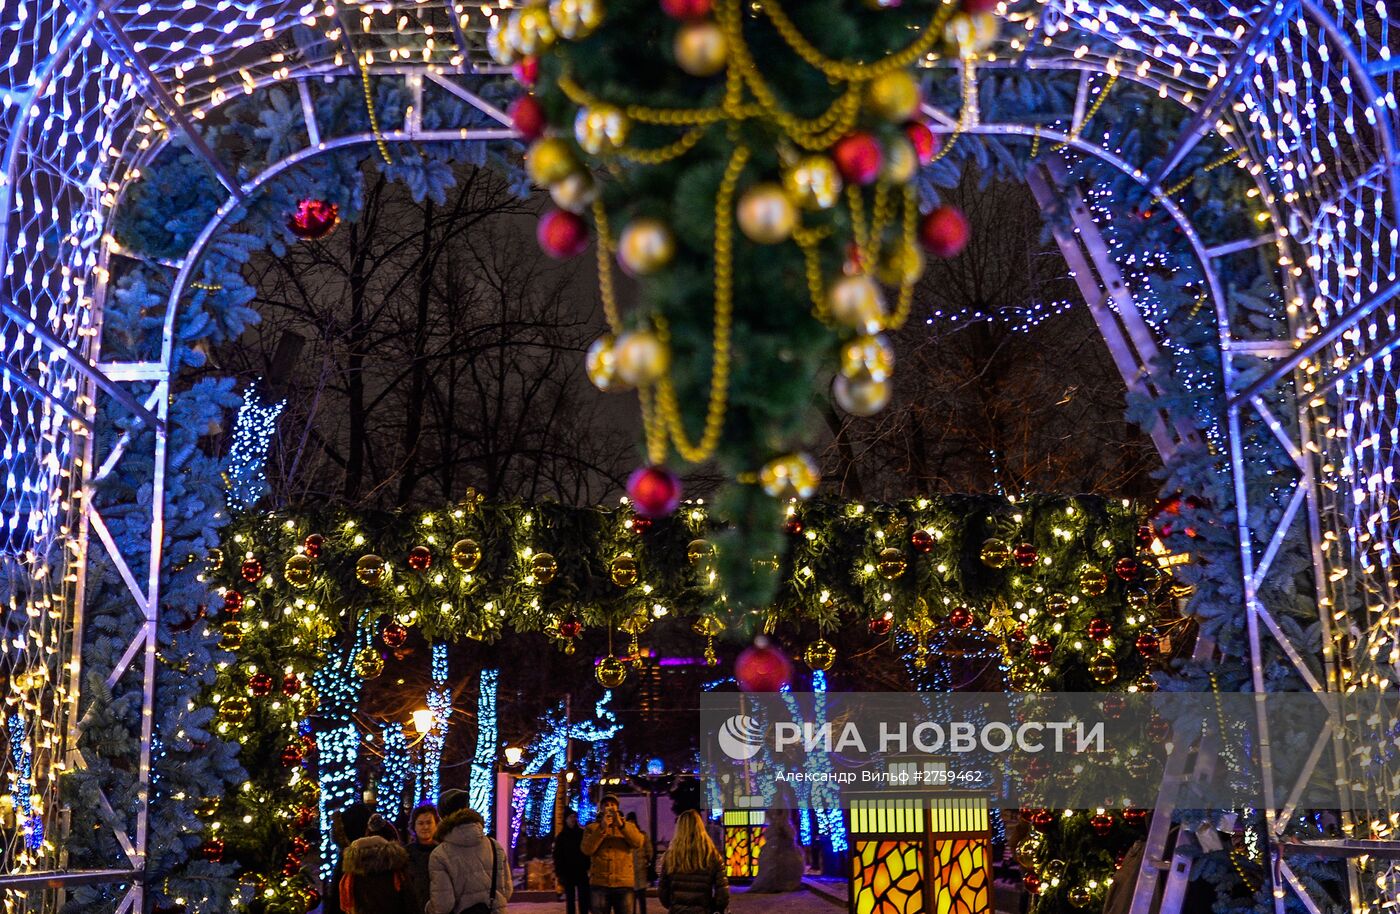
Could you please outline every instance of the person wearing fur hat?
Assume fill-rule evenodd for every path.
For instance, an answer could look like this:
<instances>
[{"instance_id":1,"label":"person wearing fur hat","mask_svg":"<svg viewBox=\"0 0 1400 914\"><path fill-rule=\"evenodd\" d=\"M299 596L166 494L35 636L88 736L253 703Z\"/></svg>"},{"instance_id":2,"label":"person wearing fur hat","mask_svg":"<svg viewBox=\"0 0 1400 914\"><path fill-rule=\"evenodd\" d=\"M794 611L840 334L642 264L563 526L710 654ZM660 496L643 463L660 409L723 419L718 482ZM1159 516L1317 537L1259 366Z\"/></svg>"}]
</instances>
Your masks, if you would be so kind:
<instances>
[{"instance_id":1,"label":"person wearing fur hat","mask_svg":"<svg viewBox=\"0 0 1400 914\"><path fill-rule=\"evenodd\" d=\"M428 914L504 914L513 887L506 853L496 841L485 834L483 816L468 807L469 795L465 791L453 789L444 792L439 799L438 811L442 818L434 835L438 844L429 857L429 897Z\"/></svg>"},{"instance_id":2,"label":"person wearing fur hat","mask_svg":"<svg viewBox=\"0 0 1400 914\"><path fill-rule=\"evenodd\" d=\"M634 865L634 852L644 844L641 832L623 817L616 796L606 795L600 805L598 819L588 825L581 842L582 851L590 858L591 911L595 914L632 914L635 895L636 879Z\"/></svg>"},{"instance_id":3,"label":"person wearing fur hat","mask_svg":"<svg viewBox=\"0 0 1400 914\"><path fill-rule=\"evenodd\" d=\"M342 861L343 875L339 885L339 903L344 914L416 914L416 901L407 872L408 854L401 846L378 835L371 835L353 841L346 850Z\"/></svg>"}]
</instances>

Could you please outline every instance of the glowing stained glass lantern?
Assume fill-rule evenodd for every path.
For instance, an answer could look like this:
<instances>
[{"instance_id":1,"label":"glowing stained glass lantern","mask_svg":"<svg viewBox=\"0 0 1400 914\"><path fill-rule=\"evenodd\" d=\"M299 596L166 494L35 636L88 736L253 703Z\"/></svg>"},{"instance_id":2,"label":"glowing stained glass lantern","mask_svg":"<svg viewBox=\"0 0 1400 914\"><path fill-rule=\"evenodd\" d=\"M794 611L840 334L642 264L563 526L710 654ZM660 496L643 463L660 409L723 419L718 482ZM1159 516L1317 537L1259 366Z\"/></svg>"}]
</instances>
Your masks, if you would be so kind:
<instances>
[{"instance_id":1,"label":"glowing stained glass lantern","mask_svg":"<svg viewBox=\"0 0 1400 914\"><path fill-rule=\"evenodd\" d=\"M852 914L992 914L991 828L986 796L948 791L914 796L880 792L851 793L850 827L851 847L850 893Z\"/></svg>"},{"instance_id":2,"label":"glowing stained glass lantern","mask_svg":"<svg viewBox=\"0 0 1400 914\"><path fill-rule=\"evenodd\" d=\"M752 807L744 803L740 808L726 810L723 815L724 845L723 851L729 879L752 879L757 875L759 854L764 842L764 829L766 822L766 810L756 804L762 802L760 797L742 797L738 800L742 805L746 799L755 803Z\"/></svg>"}]
</instances>

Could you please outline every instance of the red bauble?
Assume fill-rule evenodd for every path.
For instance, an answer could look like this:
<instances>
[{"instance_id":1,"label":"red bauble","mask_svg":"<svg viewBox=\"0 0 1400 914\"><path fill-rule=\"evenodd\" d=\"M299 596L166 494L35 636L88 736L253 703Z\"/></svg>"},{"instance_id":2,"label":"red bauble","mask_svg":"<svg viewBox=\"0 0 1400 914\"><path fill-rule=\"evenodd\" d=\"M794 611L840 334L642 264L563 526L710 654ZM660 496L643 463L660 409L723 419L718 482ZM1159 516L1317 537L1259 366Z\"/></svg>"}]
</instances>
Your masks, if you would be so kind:
<instances>
[{"instance_id":1,"label":"red bauble","mask_svg":"<svg viewBox=\"0 0 1400 914\"><path fill-rule=\"evenodd\" d=\"M643 517L655 518L668 516L674 512L681 500L682 486L679 477L664 467L654 466L637 468L627 479L627 492L636 513Z\"/></svg>"},{"instance_id":2,"label":"red bauble","mask_svg":"<svg viewBox=\"0 0 1400 914\"><path fill-rule=\"evenodd\" d=\"M941 258L952 258L961 253L968 243L970 236L970 226L968 220L960 210L952 206L944 205L934 209L921 218L918 228L919 242L929 253Z\"/></svg>"},{"instance_id":3,"label":"red bauble","mask_svg":"<svg viewBox=\"0 0 1400 914\"><path fill-rule=\"evenodd\" d=\"M832 157L845 182L861 185L869 185L876 181L882 169L884 160L883 152L879 143L873 135L863 132L857 132L848 135L839 140L832 149Z\"/></svg>"},{"instance_id":4,"label":"red bauble","mask_svg":"<svg viewBox=\"0 0 1400 914\"><path fill-rule=\"evenodd\" d=\"M1125 582L1132 581L1137 577L1139 570L1138 562L1134 558L1128 557L1124 557L1117 560L1113 567L1115 575Z\"/></svg>"},{"instance_id":5,"label":"red bauble","mask_svg":"<svg viewBox=\"0 0 1400 914\"><path fill-rule=\"evenodd\" d=\"M310 841L303 836L297 835L292 838L292 845L293 853L304 857L310 851L312 846Z\"/></svg>"},{"instance_id":6,"label":"red bauble","mask_svg":"<svg viewBox=\"0 0 1400 914\"><path fill-rule=\"evenodd\" d=\"M293 854L289 854L285 857L282 871L285 877L290 877L294 876L300 871L301 865L301 859Z\"/></svg>"},{"instance_id":7,"label":"red bauble","mask_svg":"<svg viewBox=\"0 0 1400 914\"><path fill-rule=\"evenodd\" d=\"M304 757L304 751L300 744L294 743L286 746L279 754L279 760L283 767L292 767L300 763Z\"/></svg>"},{"instance_id":8,"label":"red bauble","mask_svg":"<svg viewBox=\"0 0 1400 914\"><path fill-rule=\"evenodd\" d=\"M1126 701L1121 694L1111 693L1105 695L1102 700L1102 706L1104 715L1109 719L1115 720L1119 719L1126 707Z\"/></svg>"},{"instance_id":9,"label":"red bauble","mask_svg":"<svg viewBox=\"0 0 1400 914\"><path fill-rule=\"evenodd\" d=\"M1048 760L1039 756L1033 756L1024 763L1023 772L1023 780L1028 784L1034 783L1044 778L1050 772L1050 764Z\"/></svg>"},{"instance_id":10,"label":"red bauble","mask_svg":"<svg viewBox=\"0 0 1400 914\"><path fill-rule=\"evenodd\" d=\"M1096 835L1101 837L1107 835L1112 828L1114 823L1113 816L1106 814L1095 814L1089 818L1089 825Z\"/></svg>"},{"instance_id":11,"label":"red bauble","mask_svg":"<svg viewBox=\"0 0 1400 914\"><path fill-rule=\"evenodd\" d=\"M999 0L960 0L960 8L963 12L973 15L995 12L997 8Z\"/></svg>"},{"instance_id":12,"label":"red bauble","mask_svg":"<svg viewBox=\"0 0 1400 914\"><path fill-rule=\"evenodd\" d=\"M660 0L661 8L666 15L679 20L696 19L708 16L712 8L712 0Z\"/></svg>"},{"instance_id":13,"label":"red bauble","mask_svg":"<svg viewBox=\"0 0 1400 914\"><path fill-rule=\"evenodd\" d=\"M1027 819L1031 825L1039 830L1046 830L1054 821L1054 813L1047 809L1033 809L1023 813L1023 818Z\"/></svg>"},{"instance_id":14,"label":"red bauble","mask_svg":"<svg viewBox=\"0 0 1400 914\"><path fill-rule=\"evenodd\" d=\"M320 534L308 534L304 541L304 546L305 554L313 559L318 558L324 545L324 537Z\"/></svg>"},{"instance_id":15,"label":"red bauble","mask_svg":"<svg viewBox=\"0 0 1400 914\"><path fill-rule=\"evenodd\" d=\"M1017 565L1022 568L1030 568L1034 566L1038 559L1038 550L1032 543L1020 543L1015 548L1013 554L1014 559Z\"/></svg>"},{"instance_id":16,"label":"red bauble","mask_svg":"<svg viewBox=\"0 0 1400 914\"><path fill-rule=\"evenodd\" d=\"M313 808L306 806L301 806L297 809L294 821L295 827L302 829L309 827L312 823L316 821L316 813Z\"/></svg>"},{"instance_id":17,"label":"red bauble","mask_svg":"<svg viewBox=\"0 0 1400 914\"><path fill-rule=\"evenodd\" d=\"M556 259L567 259L578 255L587 248L589 241L589 234L587 225L581 217L565 210L556 209L545 213L540 219L537 225L537 239L542 250L549 256Z\"/></svg>"},{"instance_id":18,"label":"red bauble","mask_svg":"<svg viewBox=\"0 0 1400 914\"><path fill-rule=\"evenodd\" d=\"M802 533L805 528L802 520L794 516L788 516L784 523L784 530L787 534L796 536Z\"/></svg>"},{"instance_id":19,"label":"red bauble","mask_svg":"<svg viewBox=\"0 0 1400 914\"><path fill-rule=\"evenodd\" d=\"M302 684L300 679L295 675L289 674L284 677L281 686L281 690L284 695L290 697L294 696L299 693Z\"/></svg>"},{"instance_id":20,"label":"red bauble","mask_svg":"<svg viewBox=\"0 0 1400 914\"><path fill-rule=\"evenodd\" d=\"M381 633L381 640L386 648L394 649L401 647L406 643L408 636L408 628L397 622L391 622L386 625Z\"/></svg>"},{"instance_id":21,"label":"red bauble","mask_svg":"<svg viewBox=\"0 0 1400 914\"><path fill-rule=\"evenodd\" d=\"M917 552L921 554L927 554L932 551L935 545L935 539L932 533L925 529L920 528L913 531L910 537L910 545Z\"/></svg>"},{"instance_id":22,"label":"red bauble","mask_svg":"<svg viewBox=\"0 0 1400 914\"><path fill-rule=\"evenodd\" d=\"M240 573L244 580L250 583L258 581L263 576L263 567L261 562L253 557L244 561L240 567Z\"/></svg>"},{"instance_id":23,"label":"red bauble","mask_svg":"<svg viewBox=\"0 0 1400 914\"><path fill-rule=\"evenodd\" d=\"M965 606L958 606L951 611L948 617L949 624L958 629L968 629L973 625L974 619L972 612Z\"/></svg>"},{"instance_id":24,"label":"red bauble","mask_svg":"<svg viewBox=\"0 0 1400 914\"><path fill-rule=\"evenodd\" d=\"M633 534L638 535L643 535L651 529L653 522L651 518L643 516L634 516L630 522L630 529Z\"/></svg>"},{"instance_id":25,"label":"red bauble","mask_svg":"<svg viewBox=\"0 0 1400 914\"><path fill-rule=\"evenodd\" d=\"M1140 827L1146 823L1150 814L1148 810L1140 808L1128 808L1123 811L1122 816L1124 823L1133 827Z\"/></svg>"},{"instance_id":26,"label":"red bauble","mask_svg":"<svg viewBox=\"0 0 1400 914\"><path fill-rule=\"evenodd\" d=\"M939 137L925 123L918 121L910 121L904 125L903 129L906 137L913 146L920 166L929 164L937 153L941 145Z\"/></svg>"},{"instance_id":27,"label":"red bauble","mask_svg":"<svg viewBox=\"0 0 1400 914\"><path fill-rule=\"evenodd\" d=\"M1112 625L1107 621L1100 618L1094 618L1089 622L1087 631L1090 638L1096 641L1101 641L1112 634Z\"/></svg>"},{"instance_id":28,"label":"red bauble","mask_svg":"<svg viewBox=\"0 0 1400 914\"><path fill-rule=\"evenodd\" d=\"M242 610L244 603L244 597L241 592L234 590L227 590L223 596L223 610L224 614L232 616L238 615Z\"/></svg>"},{"instance_id":29,"label":"red bauble","mask_svg":"<svg viewBox=\"0 0 1400 914\"><path fill-rule=\"evenodd\" d=\"M1023 876L1023 884L1026 890L1029 894L1038 896L1041 891L1041 881L1039 877L1033 873L1028 873Z\"/></svg>"},{"instance_id":30,"label":"red bauble","mask_svg":"<svg viewBox=\"0 0 1400 914\"><path fill-rule=\"evenodd\" d=\"M288 229L301 240L315 241L324 239L332 232L338 223L338 205L320 200L307 198L300 201L295 211L288 219Z\"/></svg>"},{"instance_id":31,"label":"red bauble","mask_svg":"<svg viewBox=\"0 0 1400 914\"><path fill-rule=\"evenodd\" d=\"M516 80L527 88L532 88L537 84L539 73L539 62L537 57L529 56L515 63L513 67L513 74Z\"/></svg>"},{"instance_id":32,"label":"red bauble","mask_svg":"<svg viewBox=\"0 0 1400 914\"><path fill-rule=\"evenodd\" d=\"M1008 641L1017 647L1024 645L1029 637L1025 624L1021 623L1016 626L1008 635Z\"/></svg>"},{"instance_id":33,"label":"red bauble","mask_svg":"<svg viewBox=\"0 0 1400 914\"><path fill-rule=\"evenodd\" d=\"M430 569L432 562L432 554L430 549L424 545L419 545L412 548L408 554L407 558L407 562L411 569L418 571L424 571Z\"/></svg>"},{"instance_id":34,"label":"red bauble","mask_svg":"<svg viewBox=\"0 0 1400 914\"><path fill-rule=\"evenodd\" d=\"M790 683L792 675L792 663L784 653L762 636L740 654L735 665L735 678L741 690L748 692L776 692Z\"/></svg>"},{"instance_id":35,"label":"red bauble","mask_svg":"<svg viewBox=\"0 0 1400 914\"><path fill-rule=\"evenodd\" d=\"M220 838L211 838L206 840L201 844L200 851L201 855L206 860L217 863L222 862L225 851L225 842Z\"/></svg>"},{"instance_id":36,"label":"red bauble","mask_svg":"<svg viewBox=\"0 0 1400 914\"><path fill-rule=\"evenodd\" d=\"M1154 716L1147 726L1147 733L1150 740L1154 743L1163 743L1170 738L1172 731L1171 724L1163 718Z\"/></svg>"},{"instance_id":37,"label":"red bauble","mask_svg":"<svg viewBox=\"0 0 1400 914\"><path fill-rule=\"evenodd\" d=\"M533 95L526 94L518 97L511 103L508 112L513 127L527 141L533 141L543 136L548 125L543 107Z\"/></svg>"},{"instance_id":38,"label":"red bauble","mask_svg":"<svg viewBox=\"0 0 1400 914\"><path fill-rule=\"evenodd\" d=\"M871 634L880 637L888 636L892 629L892 620L886 617L882 616L871 620L868 627Z\"/></svg>"},{"instance_id":39,"label":"red bauble","mask_svg":"<svg viewBox=\"0 0 1400 914\"><path fill-rule=\"evenodd\" d=\"M264 672L259 672L252 675L248 681L248 687L251 694L255 697L265 697L271 693L273 686L273 680L271 676Z\"/></svg>"},{"instance_id":40,"label":"red bauble","mask_svg":"<svg viewBox=\"0 0 1400 914\"><path fill-rule=\"evenodd\" d=\"M579 637L582 632L582 623L575 617L567 617L559 623L558 628L560 636L566 639L573 639Z\"/></svg>"},{"instance_id":41,"label":"red bauble","mask_svg":"<svg viewBox=\"0 0 1400 914\"><path fill-rule=\"evenodd\" d=\"M1030 654L1032 659L1038 663L1042 664L1048 664L1054 656L1054 646L1048 642L1044 641L1038 641L1031 647Z\"/></svg>"},{"instance_id":42,"label":"red bauble","mask_svg":"<svg viewBox=\"0 0 1400 914\"><path fill-rule=\"evenodd\" d=\"M304 911L310 912L320 906L322 900L319 891L312 887L308 886L305 890L305 902Z\"/></svg>"},{"instance_id":43,"label":"red bauble","mask_svg":"<svg viewBox=\"0 0 1400 914\"><path fill-rule=\"evenodd\" d=\"M1144 632L1137 637L1135 644L1137 650L1145 656L1150 657L1156 656L1160 650L1160 640L1155 634L1148 632Z\"/></svg>"},{"instance_id":44,"label":"red bauble","mask_svg":"<svg viewBox=\"0 0 1400 914\"><path fill-rule=\"evenodd\" d=\"M1140 547L1147 547L1155 537L1155 532L1153 526L1149 523L1142 523L1136 528L1135 539Z\"/></svg>"}]
</instances>

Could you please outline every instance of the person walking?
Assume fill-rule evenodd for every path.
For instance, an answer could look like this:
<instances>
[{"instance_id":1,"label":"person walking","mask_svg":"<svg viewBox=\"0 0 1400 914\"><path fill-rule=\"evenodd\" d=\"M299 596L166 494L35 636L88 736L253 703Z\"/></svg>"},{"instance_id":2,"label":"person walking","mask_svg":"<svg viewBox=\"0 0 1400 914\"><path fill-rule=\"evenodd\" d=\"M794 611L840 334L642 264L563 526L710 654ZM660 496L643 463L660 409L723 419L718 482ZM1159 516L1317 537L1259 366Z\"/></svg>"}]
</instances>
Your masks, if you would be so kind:
<instances>
[{"instance_id":1,"label":"person walking","mask_svg":"<svg viewBox=\"0 0 1400 914\"><path fill-rule=\"evenodd\" d=\"M431 853L429 860L429 899L428 914L504 914L513 889L507 855L498 843L484 833L484 820L479 813L468 807L469 797L466 791L453 789L442 793L437 807L442 817L435 832L438 845Z\"/></svg>"},{"instance_id":2,"label":"person walking","mask_svg":"<svg viewBox=\"0 0 1400 914\"><path fill-rule=\"evenodd\" d=\"M579 825L576 813L571 810L565 814L564 823L555 839L553 850L556 877L563 889L566 905L566 914L590 914L589 857L582 852L583 829Z\"/></svg>"},{"instance_id":3,"label":"person walking","mask_svg":"<svg viewBox=\"0 0 1400 914\"><path fill-rule=\"evenodd\" d=\"M633 851L636 892L634 910L635 914L646 914L646 900L650 882L649 870L655 849L648 833L639 826L635 812L628 812L625 819L637 829L642 838L642 845Z\"/></svg>"},{"instance_id":4,"label":"person walking","mask_svg":"<svg viewBox=\"0 0 1400 914\"><path fill-rule=\"evenodd\" d=\"M408 871L417 902L417 911L421 914L426 910L430 898L429 885L429 861L431 853L437 846L434 835L440 819L437 809L433 804L427 803L414 808L409 824L410 841L406 848L409 859Z\"/></svg>"},{"instance_id":5,"label":"person walking","mask_svg":"<svg viewBox=\"0 0 1400 914\"><path fill-rule=\"evenodd\" d=\"M723 859L707 832L704 821L698 811L688 809L677 821L676 832L662 861L659 883L659 897L662 904L672 914L714 914L727 911L729 902L729 885Z\"/></svg>"},{"instance_id":6,"label":"person walking","mask_svg":"<svg viewBox=\"0 0 1400 914\"><path fill-rule=\"evenodd\" d=\"M379 835L370 835L351 842L345 852L342 863L343 874L338 889L340 909L346 914L417 914L416 900L407 871L408 855L404 847Z\"/></svg>"},{"instance_id":7,"label":"person walking","mask_svg":"<svg viewBox=\"0 0 1400 914\"><path fill-rule=\"evenodd\" d=\"M642 845L642 836L635 826L625 820L621 814L618 799L612 795L606 795L600 805L599 818L585 829L580 848L590 859L590 873L591 909L594 914L632 914L636 880L634 860L634 851Z\"/></svg>"}]
</instances>

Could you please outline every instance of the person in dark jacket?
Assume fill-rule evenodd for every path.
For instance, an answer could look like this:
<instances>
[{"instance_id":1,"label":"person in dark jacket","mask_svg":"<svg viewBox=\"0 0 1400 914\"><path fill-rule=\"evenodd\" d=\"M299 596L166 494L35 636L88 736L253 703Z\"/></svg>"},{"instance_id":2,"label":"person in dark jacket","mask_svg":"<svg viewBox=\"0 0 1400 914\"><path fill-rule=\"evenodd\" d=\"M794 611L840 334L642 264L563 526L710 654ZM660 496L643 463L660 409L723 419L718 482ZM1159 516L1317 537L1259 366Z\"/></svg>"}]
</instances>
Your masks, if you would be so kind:
<instances>
[{"instance_id":1,"label":"person in dark jacket","mask_svg":"<svg viewBox=\"0 0 1400 914\"><path fill-rule=\"evenodd\" d=\"M332 836L341 853L341 859L337 861L330 881L323 893L323 914L344 914L341 908L339 887L343 872L343 854L354 841L366 836L369 822L373 812L372 808L362 802L354 802L333 816Z\"/></svg>"},{"instance_id":2,"label":"person in dark jacket","mask_svg":"<svg viewBox=\"0 0 1400 914\"><path fill-rule=\"evenodd\" d=\"M378 835L371 835L352 842L343 857L343 875L338 888L339 902L343 914L416 914L416 903L407 872L408 854L401 846Z\"/></svg>"},{"instance_id":3,"label":"person in dark jacket","mask_svg":"<svg viewBox=\"0 0 1400 914\"><path fill-rule=\"evenodd\" d=\"M681 814L677 823L675 835L663 859L659 884L659 897L662 904L672 914L713 914L727 910L729 902L729 886L724 861L707 832L701 814L693 809Z\"/></svg>"},{"instance_id":4,"label":"person in dark jacket","mask_svg":"<svg viewBox=\"0 0 1400 914\"><path fill-rule=\"evenodd\" d=\"M420 805L414 809L409 822L410 841L406 848L409 858L409 875L418 904L418 912L425 911L430 897L429 886L429 860L431 853L436 846L435 831L440 820L436 807L431 803Z\"/></svg>"},{"instance_id":5,"label":"person in dark jacket","mask_svg":"<svg viewBox=\"0 0 1400 914\"><path fill-rule=\"evenodd\" d=\"M563 825L555 838L553 850L555 874L563 890L566 903L566 914L590 914L589 868L589 857L583 853L581 845L584 832L580 826L575 812L567 811Z\"/></svg>"}]
</instances>

